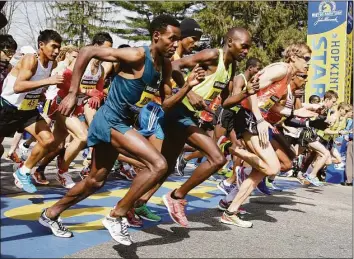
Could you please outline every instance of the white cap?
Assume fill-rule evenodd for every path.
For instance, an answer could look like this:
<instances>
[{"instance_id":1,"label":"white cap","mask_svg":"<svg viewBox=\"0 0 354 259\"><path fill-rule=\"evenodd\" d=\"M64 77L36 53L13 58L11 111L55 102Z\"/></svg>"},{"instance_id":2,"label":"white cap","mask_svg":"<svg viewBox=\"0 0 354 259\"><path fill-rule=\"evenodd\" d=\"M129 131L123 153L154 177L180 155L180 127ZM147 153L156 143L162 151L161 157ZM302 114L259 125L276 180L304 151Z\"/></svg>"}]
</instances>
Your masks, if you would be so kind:
<instances>
[{"instance_id":1,"label":"white cap","mask_svg":"<svg viewBox=\"0 0 354 259\"><path fill-rule=\"evenodd\" d=\"M33 47L29 46L24 46L20 48L20 53L23 54L35 54L37 53L35 49Z\"/></svg>"}]
</instances>

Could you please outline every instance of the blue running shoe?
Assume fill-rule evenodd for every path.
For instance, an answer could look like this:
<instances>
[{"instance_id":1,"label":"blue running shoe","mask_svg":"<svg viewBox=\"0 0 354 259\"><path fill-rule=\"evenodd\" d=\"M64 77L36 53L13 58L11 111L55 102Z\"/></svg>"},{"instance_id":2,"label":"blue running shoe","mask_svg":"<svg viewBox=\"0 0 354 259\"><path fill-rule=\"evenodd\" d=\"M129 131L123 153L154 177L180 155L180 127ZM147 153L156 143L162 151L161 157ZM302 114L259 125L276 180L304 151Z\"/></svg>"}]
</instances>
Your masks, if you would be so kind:
<instances>
[{"instance_id":1,"label":"blue running shoe","mask_svg":"<svg viewBox=\"0 0 354 259\"><path fill-rule=\"evenodd\" d=\"M231 184L230 186L226 186L224 183L224 181L221 181L217 186L217 188L221 191L226 195L228 195L233 189L237 187L237 185L235 184Z\"/></svg>"},{"instance_id":2,"label":"blue running shoe","mask_svg":"<svg viewBox=\"0 0 354 259\"><path fill-rule=\"evenodd\" d=\"M317 177L311 178L310 175L306 175L305 179L313 185L317 187L322 187L323 185L319 180Z\"/></svg>"},{"instance_id":3,"label":"blue running shoe","mask_svg":"<svg viewBox=\"0 0 354 259\"><path fill-rule=\"evenodd\" d=\"M85 160L88 156L89 152L89 148L85 148L82 154L82 156Z\"/></svg>"},{"instance_id":4,"label":"blue running shoe","mask_svg":"<svg viewBox=\"0 0 354 259\"><path fill-rule=\"evenodd\" d=\"M270 189L266 186L266 177L258 184L257 188L260 192L266 195L271 195Z\"/></svg>"},{"instance_id":5,"label":"blue running shoe","mask_svg":"<svg viewBox=\"0 0 354 259\"><path fill-rule=\"evenodd\" d=\"M15 173L13 173L13 175L15 179L15 181L17 180L20 186L22 185L23 190L29 193L34 193L38 190L37 189L33 184L31 181L31 179L30 174L26 174L25 176L20 173L20 169L17 169Z\"/></svg>"}]
</instances>

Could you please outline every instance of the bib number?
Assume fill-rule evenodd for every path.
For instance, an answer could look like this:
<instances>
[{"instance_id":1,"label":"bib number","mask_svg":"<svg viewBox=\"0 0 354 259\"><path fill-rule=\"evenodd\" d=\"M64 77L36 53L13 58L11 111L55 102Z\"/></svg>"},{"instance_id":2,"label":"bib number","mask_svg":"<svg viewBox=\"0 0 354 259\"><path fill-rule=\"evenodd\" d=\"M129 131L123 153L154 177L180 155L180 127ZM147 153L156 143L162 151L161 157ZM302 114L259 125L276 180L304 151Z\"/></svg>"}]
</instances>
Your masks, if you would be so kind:
<instances>
[{"instance_id":1,"label":"bib number","mask_svg":"<svg viewBox=\"0 0 354 259\"><path fill-rule=\"evenodd\" d=\"M35 110L38 104L40 96L40 94L27 94L24 99L21 103L19 110L29 111L31 110Z\"/></svg>"}]
</instances>

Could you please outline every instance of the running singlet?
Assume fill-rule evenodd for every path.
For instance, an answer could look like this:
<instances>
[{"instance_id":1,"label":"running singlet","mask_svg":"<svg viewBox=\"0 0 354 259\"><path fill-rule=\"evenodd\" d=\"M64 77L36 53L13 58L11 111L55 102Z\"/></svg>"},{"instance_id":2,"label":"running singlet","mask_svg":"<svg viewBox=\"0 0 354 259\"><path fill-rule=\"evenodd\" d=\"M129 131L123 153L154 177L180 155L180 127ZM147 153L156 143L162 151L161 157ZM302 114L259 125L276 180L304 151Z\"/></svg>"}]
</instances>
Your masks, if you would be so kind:
<instances>
[{"instance_id":1,"label":"running singlet","mask_svg":"<svg viewBox=\"0 0 354 259\"><path fill-rule=\"evenodd\" d=\"M270 123L273 124L275 124L281 121L284 116L279 113L272 111L272 109L270 109L269 112L264 114L264 119ZM293 110L295 100L291 90L291 88L289 84L287 87L288 91L287 92L286 102L284 106L286 108Z\"/></svg>"},{"instance_id":2,"label":"running singlet","mask_svg":"<svg viewBox=\"0 0 354 259\"><path fill-rule=\"evenodd\" d=\"M218 65L216 70L213 74L206 76L204 81L192 88L192 91L199 95L205 100L208 106L222 91L227 85L229 81L231 74L232 68L230 64L229 71L226 70L223 59L223 50L219 48L219 56ZM182 102L190 111L196 111L189 102L187 97L185 97Z\"/></svg>"},{"instance_id":3,"label":"running singlet","mask_svg":"<svg viewBox=\"0 0 354 259\"><path fill-rule=\"evenodd\" d=\"M3 90L1 96L14 106L19 110L30 111L36 109L41 95L45 87L41 87L31 91L23 93L16 94L14 91L14 87L16 79L10 72L4 81ZM45 69L38 58L38 62L36 72L30 79L29 81L38 81L49 77L50 75L53 63L54 62L50 61Z\"/></svg>"},{"instance_id":4,"label":"running singlet","mask_svg":"<svg viewBox=\"0 0 354 259\"><path fill-rule=\"evenodd\" d=\"M108 108L110 112L114 114L118 119L123 120L130 120L132 117L131 111L136 109L138 100L141 100L142 94L144 90L152 93L156 93L159 89L159 82L161 79L161 73L157 72L154 67L149 47L144 45L145 56L144 71L142 77L137 79L127 79L123 77L118 74L114 77L107 100L101 108ZM109 121L115 118L107 117Z\"/></svg>"},{"instance_id":5,"label":"running singlet","mask_svg":"<svg viewBox=\"0 0 354 259\"><path fill-rule=\"evenodd\" d=\"M286 76L285 76L280 80L269 85L261 89L257 94L258 106L264 118L266 118L269 111L273 106L275 103L279 102L281 97L286 93L288 84L289 78L291 75L290 70L289 72L290 66L286 63L281 63L286 65L288 68L288 72ZM244 99L241 103L242 107L247 108L245 109L251 110L250 104L248 99ZM275 64L270 64L273 65Z\"/></svg>"},{"instance_id":6,"label":"running singlet","mask_svg":"<svg viewBox=\"0 0 354 259\"><path fill-rule=\"evenodd\" d=\"M100 65L98 71L95 75L92 75L91 70L91 62L87 67L81 79L79 88L81 93L79 93L78 98L78 105L81 105L83 99L87 97L86 93L82 93L83 90L90 90L95 89L102 90L103 88L104 81L101 79L103 74L103 71ZM63 73L64 80L63 84L58 85L59 90L57 95L61 98L63 98L68 94L70 87L72 75L72 70L71 70L67 68Z\"/></svg>"}]
</instances>

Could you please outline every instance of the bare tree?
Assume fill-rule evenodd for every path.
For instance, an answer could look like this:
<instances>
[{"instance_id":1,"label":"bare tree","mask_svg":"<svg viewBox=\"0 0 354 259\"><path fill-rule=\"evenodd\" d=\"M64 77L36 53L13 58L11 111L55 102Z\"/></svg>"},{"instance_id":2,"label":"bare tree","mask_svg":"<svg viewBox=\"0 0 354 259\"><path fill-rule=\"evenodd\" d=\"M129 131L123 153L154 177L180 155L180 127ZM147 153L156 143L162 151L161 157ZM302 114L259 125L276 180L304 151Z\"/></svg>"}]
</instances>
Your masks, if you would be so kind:
<instances>
[{"instance_id":1,"label":"bare tree","mask_svg":"<svg viewBox=\"0 0 354 259\"><path fill-rule=\"evenodd\" d=\"M11 2L6 2L1 12L5 15L8 21L8 24L3 28L0 31L3 34L8 34L9 31L14 21L13 22L13 17L14 13L18 7L21 3L13 1L9 1Z\"/></svg>"}]
</instances>

